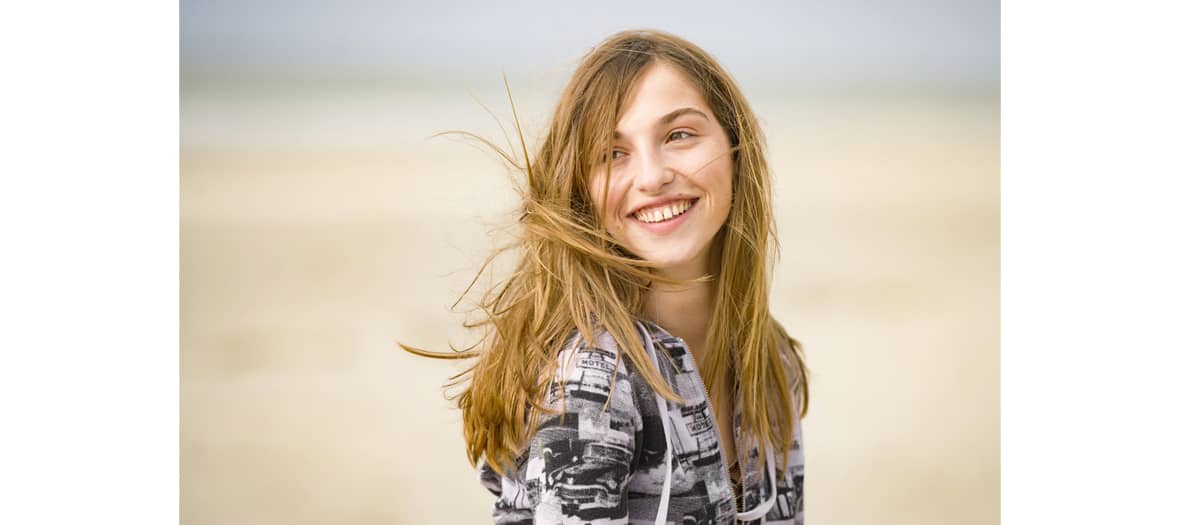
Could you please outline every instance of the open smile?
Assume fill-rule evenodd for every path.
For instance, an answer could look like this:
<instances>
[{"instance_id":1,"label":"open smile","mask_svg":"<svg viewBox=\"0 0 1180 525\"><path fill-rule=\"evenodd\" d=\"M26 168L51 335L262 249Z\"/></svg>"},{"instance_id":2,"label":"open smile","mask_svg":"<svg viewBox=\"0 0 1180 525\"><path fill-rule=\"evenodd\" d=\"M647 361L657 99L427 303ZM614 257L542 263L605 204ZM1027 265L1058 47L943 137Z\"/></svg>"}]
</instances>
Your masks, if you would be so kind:
<instances>
[{"instance_id":1,"label":"open smile","mask_svg":"<svg viewBox=\"0 0 1180 525\"><path fill-rule=\"evenodd\" d=\"M646 229L656 233L662 233L671 230L684 221L689 212L694 208L700 198L691 198L672 201L642 208L632 213L627 217Z\"/></svg>"}]
</instances>

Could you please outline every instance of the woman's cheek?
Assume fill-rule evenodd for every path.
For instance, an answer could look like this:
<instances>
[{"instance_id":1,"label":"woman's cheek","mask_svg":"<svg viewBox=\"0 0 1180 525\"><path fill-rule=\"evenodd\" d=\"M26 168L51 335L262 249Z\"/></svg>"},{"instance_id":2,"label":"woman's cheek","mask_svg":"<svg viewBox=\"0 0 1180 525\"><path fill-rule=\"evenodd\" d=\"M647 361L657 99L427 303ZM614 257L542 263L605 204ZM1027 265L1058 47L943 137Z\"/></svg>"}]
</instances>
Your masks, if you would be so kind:
<instances>
[{"instance_id":1,"label":"woman's cheek","mask_svg":"<svg viewBox=\"0 0 1180 525\"><path fill-rule=\"evenodd\" d=\"M709 170L714 165L719 156L718 148L708 147L704 144L686 151L684 157L686 165L692 167L684 172L689 173L693 173L699 170Z\"/></svg>"},{"instance_id":2,"label":"woman's cheek","mask_svg":"<svg viewBox=\"0 0 1180 525\"><path fill-rule=\"evenodd\" d=\"M619 193L614 186L614 180L612 180L612 188L603 188L604 176L599 175L592 178L591 182L590 195L593 202L593 207L597 211L604 221L604 225L609 232L617 229L617 222L618 207L620 199Z\"/></svg>"},{"instance_id":3,"label":"woman's cheek","mask_svg":"<svg viewBox=\"0 0 1180 525\"><path fill-rule=\"evenodd\" d=\"M595 174L589 181L589 192L593 207L597 211L601 213L605 208L603 181L603 176Z\"/></svg>"},{"instance_id":4,"label":"woman's cheek","mask_svg":"<svg viewBox=\"0 0 1180 525\"><path fill-rule=\"evenodd\" d=\"M623 225L625 210L621 209L629 186L628 175L624 167L618 166L612 170L609 182L609 187L604 187L605 173L598 173L592 180L591 193L596 209L605 210L603 214L607 228L612 234L621 232Z\"/></svg>"},{"instance_id":5,"label":"woman's cheek","mask_svg":"<svg viewBox=\"0 0 1180 525\"><path fill-rule=\"evenodd\" d=\"M608 217L608 225L613 235L621 235L625 226L623 215L626 211L622 209L623 195L622 191L613 191L608 202L610 213Z\"/></svg>"},{"instance_id":6,"label":"woman's cheek","mask_svg":"<svg viewBox=\"0 0 1180 525\"><path fill-rule=\"evenodd\" d=\"M623 189L620 180L619 174L615 173L611 175L610 186L607 190L605 198L605 209L608 210L608 216L613 217L617 217L619 210L619 206L623 196Z\"/></svg>"}]
</instances>

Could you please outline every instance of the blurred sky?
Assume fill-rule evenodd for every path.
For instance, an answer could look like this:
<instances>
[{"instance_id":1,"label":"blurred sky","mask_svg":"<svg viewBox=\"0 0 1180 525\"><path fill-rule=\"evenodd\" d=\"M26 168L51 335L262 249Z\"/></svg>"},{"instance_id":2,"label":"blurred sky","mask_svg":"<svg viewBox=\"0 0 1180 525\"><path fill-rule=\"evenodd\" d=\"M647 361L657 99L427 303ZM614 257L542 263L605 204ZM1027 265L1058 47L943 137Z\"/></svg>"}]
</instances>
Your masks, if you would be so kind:
<instances>
[{"instance_id":1,"label":"blurred sky","mask_svg":"<svg viewBox=\"0 0 1180 525\"><path fill-rule=\"evenodd\" d=\"M569 65L607 35L619 29L649 27L675 32L706 49L740 77L766 82L789 81L850 84L927 84L998 92L1000 67L999 2L978 0L906 0L882 2L868 0L703 2L695 1L626 2L613 0L581 3L528 0L516 2L437 1L399 2L362 0L306 1L252 0L187 0L180 3L180 51L182 78L191 81L213 76L249 77L273 74L352 75L363 77L393 77L411 75L428 84L432 78L497 75L501 71L528 73Z\"/></svg>"}]
</instances>

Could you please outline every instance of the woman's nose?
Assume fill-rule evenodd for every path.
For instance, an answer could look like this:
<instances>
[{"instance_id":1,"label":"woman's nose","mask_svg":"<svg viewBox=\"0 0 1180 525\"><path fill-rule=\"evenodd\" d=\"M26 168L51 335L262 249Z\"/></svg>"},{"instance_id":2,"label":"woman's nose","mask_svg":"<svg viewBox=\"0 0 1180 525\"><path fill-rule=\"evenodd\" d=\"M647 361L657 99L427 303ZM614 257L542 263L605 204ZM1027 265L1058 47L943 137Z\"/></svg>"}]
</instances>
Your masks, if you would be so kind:
<instances>
[{"instance_id":1,"label":"woman's nose","mask_svg":"<svg viewBox=\"0 0 1180 525\"><path fill-rule=\"evenodd\" d=\"M639 190L649 193L653 193L657 192L664 186L674 179L674 171L667 165L659 154L649 154L643 156L643 160L641 163L641 171L637 174L636 185Z\"/></svg>"}]
</instances>

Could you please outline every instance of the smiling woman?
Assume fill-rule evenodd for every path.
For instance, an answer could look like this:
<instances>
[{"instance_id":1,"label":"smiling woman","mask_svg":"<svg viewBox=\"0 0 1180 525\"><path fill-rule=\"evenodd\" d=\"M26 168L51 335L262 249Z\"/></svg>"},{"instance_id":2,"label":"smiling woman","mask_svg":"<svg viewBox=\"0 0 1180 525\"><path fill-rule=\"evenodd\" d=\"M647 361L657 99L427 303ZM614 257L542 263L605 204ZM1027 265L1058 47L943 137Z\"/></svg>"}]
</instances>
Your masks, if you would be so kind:
<instances>
[{"instance_id":1,"label":"smiling woman","mask_svg":"<svg viewBox=\"0 0 1180 525\"><path fill-rule=\"evenodd\" d=\"M763 137L745 98L719 64L699 47L662 31L646 30L615 33L584 56L558 102L548 133L533 159L525 149L519 242L490 256L515 248L521 256L514 273L488 291L479 304L486 317L471 326L483 330L480 344L465 353L436 353L402 345L407 351L430 357L475 358L475 364L457 378L468 456L479 467L482 482L497 498L491 514L495 523L626 522L662 523L803 522L803 465L801 419L808 406L808 374L799 345L768 312L769 255L777 250Z\"/></svg>"},{"instance_id":2,"label":"smiling woman","mask_svg":"<svg viewBox=\"0 0 1180 525\"><path fill-rule=\"evenodd\" d=\"M665 275L685 279L706 275L713 240L728 217L732 199L733 163L726 134L696 88L675 67L656 59L638 80L617 127L610 162L594 169L590 183L593 202L606 204L598 210L608 231L621 246L643 259L656 264Z\"/></svg>"}]
</instances>

